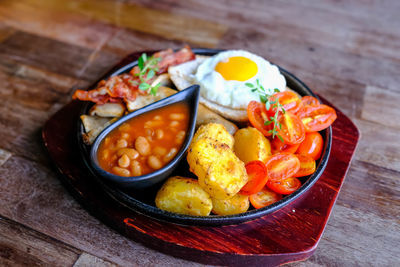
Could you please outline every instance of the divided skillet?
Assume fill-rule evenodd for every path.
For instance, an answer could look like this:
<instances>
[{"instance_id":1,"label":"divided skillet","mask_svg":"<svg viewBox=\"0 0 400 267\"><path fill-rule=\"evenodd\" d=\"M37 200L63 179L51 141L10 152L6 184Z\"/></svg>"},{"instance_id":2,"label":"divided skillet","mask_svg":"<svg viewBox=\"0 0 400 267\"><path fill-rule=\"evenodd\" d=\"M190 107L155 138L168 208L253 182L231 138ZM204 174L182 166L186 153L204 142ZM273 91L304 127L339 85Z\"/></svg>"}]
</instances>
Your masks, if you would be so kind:
<instances>
[{"instance_id":1,"label":"divided skillet","mask_svg":"<svg viewBox=\"0 0 400 267\"><path fill-rule=\"evenodd\" d=\"M153 218L169 222L187 225L195 225L214 226L236 224L258 218L264 216L281 208L288 204L300 196L310 188L319 178L323 172L327 164L330 152L332 139L332 129L330 127L320 132L324 140L324 146L322 156L316 163L316 171L310 176L300 178L302 185L298 190L269 206L259 209L251 209L247 212L235 215L222 216L218 215L200 216L192 216L173 213L158 209L154 204L155 196L162 183L145 189L137 190L120 189L109 183L95 173L90 163L90 146L85 145L82 140L83 126L79 119L77 130L77 137L82 159L87 167L95 178L95 182L99 184L105 192L122 204L131 209ZM287 81L287 86L297 92L302 96L309 95L313 96L320 100L307 86L292 74L278 66ZM179 165L172 174L188 177L195 177L190 171L186 161L186 157L183 157ZM122 67L112 71L105 75L100 80L127 72L134 66L137 65L137 59ZM195 54L212 56L224 50L204 49L192 49ZM82 108L81 114L86 114L92 104L89 103ZM146 52L150 55L156 51Z\"/></svg>"}]
</instances>

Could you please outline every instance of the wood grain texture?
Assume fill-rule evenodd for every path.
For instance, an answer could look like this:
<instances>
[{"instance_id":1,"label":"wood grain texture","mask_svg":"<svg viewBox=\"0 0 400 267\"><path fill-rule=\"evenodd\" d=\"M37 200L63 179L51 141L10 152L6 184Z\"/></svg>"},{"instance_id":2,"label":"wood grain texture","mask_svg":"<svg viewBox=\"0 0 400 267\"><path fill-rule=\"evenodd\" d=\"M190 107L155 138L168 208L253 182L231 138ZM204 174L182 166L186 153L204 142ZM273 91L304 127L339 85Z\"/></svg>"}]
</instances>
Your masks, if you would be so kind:
<instances>
[{"instance_id":1,"label":"wood grain texture","mask_svg":"<svg viewBox=\"0 0 400 267\"><path fill-rule=\"evenodd\" d=\"M201 45L250 50L280 65L300 78L315 91L332 102L355 122L361 131L362 136L358 150L322 239L314 255L305 262L291 264L297 266L399 265L399 260L393 256L399 254L400 233L399 184L400 171L398 103L400 72L400 2L395 0L342 1L332 0L281 0L261 1L193 0L187 1L167 0L73 1L25 0L20 1L2 0L0 4L0 85L0 149L6 151L7 159L0 167L0 215L70 244L80 250L121 265L185 265L190 263L147 249L112 232L89 215L76 204L58 182L40 142L40 130L44 122L65 104L74 90L88 86L128 53L146 49L179 48L185 42L197 46ZM140 29L128 15L138 10L144 11L143 24L154 23L152 15L162 13L165 26L158 22L150 29ZM212 39L206 41L194 32L176 26L188 22L192 29L197 29ZM14 244L26 229L9 240ZM103 19L104 7L109 7L110 13ZM80 13L79 5L86 5ZM55 241L45 239L51 244Z\"/></svg>"},{"instance_id":2,"label":"wood grain texture","mask_svg":"<svg viewBox=\"0 0 400 267\"><path fill-rule=\"evenodd\" d=\"M5 266L38 266L43 265L62 266L66 264L71 265L77 260L79 251L74 248L57 241L56 241L49 237L25 227L10 220L0 217L0 265Z\"/></svg>"}]
</instances>

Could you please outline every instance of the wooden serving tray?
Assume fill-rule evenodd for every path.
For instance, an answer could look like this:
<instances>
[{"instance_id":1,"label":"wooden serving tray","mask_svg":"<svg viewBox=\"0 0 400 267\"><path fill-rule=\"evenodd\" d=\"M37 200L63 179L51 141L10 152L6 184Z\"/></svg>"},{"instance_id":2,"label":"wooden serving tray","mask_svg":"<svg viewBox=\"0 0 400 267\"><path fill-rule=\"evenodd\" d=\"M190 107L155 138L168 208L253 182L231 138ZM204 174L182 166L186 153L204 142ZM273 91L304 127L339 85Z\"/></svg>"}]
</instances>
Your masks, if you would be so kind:
<instances>
[{"instance_id":1,"label":"wooden serving tray","mask_svg":"<svg viewBox=\"0 0 400 267\"><path fill-rule=\"evenodd\" d=\"M42 136L50 156L61 174L60 179L71 193L90 213L109 226L126 236L151 248L173 256L206 264L231 265L259 264L273 266L295 261L303 260L311 256L315 250L320 239L347 172L359 138L359 133L357 128L350 119L337 109L337 119L332 126L333 133L331 153L326 169L317 182L304 194L283 208L258 219L236 225L212 227L198 226L186 226L160 221L131 210L103 191L82 161L76 137L76 128L83 102L72 101L50 118L43 128ZM333 107L333 105L321 98L323 102Z\"/></svg>"}]
</instances>

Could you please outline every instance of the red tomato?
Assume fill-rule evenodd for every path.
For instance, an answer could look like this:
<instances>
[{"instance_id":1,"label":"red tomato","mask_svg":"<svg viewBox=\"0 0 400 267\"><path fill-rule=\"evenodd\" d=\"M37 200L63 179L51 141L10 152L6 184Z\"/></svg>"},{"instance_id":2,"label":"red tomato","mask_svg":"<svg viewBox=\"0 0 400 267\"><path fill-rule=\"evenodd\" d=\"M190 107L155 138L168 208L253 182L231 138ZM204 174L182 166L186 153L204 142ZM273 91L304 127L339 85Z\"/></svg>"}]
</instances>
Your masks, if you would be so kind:
<instances>
[{"instance_id":1,"label":"red tomato","mask_svg":"<svg viewBox=\"0 0 400 267\"><path fill-rule=\"evenodd\" d=\"M305 136L305 129L303 124L299 117L290 112L285 112L285 114L280 115L278 119L279 124L281 124L277 127L278 129L278 135L281 136L284 142L291 145L300 143L304 140Z\"/></svg>"},{"instance_id":2,"label":"red tomato","mask_svg":"<svg viewBox=\"0 0 400 267\"><path fill-rule=\"evenodd\" d=\"M321 104L319 105L309 105L302 108L297 114L299 116L305 127L306 132L313 132L320 131L328 127L335 121L337 117L336 113L334 109L326 105Z\"/></svg>"},{"instance_id":3,"label":"red tomato","mask_svg":"<svg viewBox=\"0 0 400 267\"><path fill-rule=\"evenodd\" d=\"M300 145L297 150L296 153L308 156L315 160L319 159L321 155L323 147L323 139L320 133L316 132L310 132L312 133L307 133L304 140Z\"/></svg>"},{"instance_id":4,"label":"red tomato","mask_svg":"<svg viewBox=\"0 0 400 267\"><path fill-rule=\"evenodd\" d=\"M285 110L285 111L289 111L293 113L295 113L302 107L302 103L301 100L296 93L289 91L282 91L284 92L279 92L272 95L269 99L271 101L275 101L277 98L279 102L282 105ZM273 115L276 111L276 108L271 108L267 111L272 111Z\"/></svg>"},{"instance_id":5,"label":"red tomato","mask_svg":"<svg viewBox=\"0 0 400 267\"><path fill-rule=\"evenodd\" d=\"M298 158L293 154L285 152L281 152L271 156L266 163L268 179L274 182L277 182L282 180L293 176L299 170L300 166L300 162Z\"/></svg>"},{"instance_id":6,"label":"red tomato","mask_svg":"<svg viewBox=\"0 0 400 267\"><path fill-rule=\"evenodd\" d=\"M292 193L298 189L299 187L300 189L301 184L300 180L294 177L289 177L291 178L287 178L279 182L267 182L267 187L268 187L275 192L280 194L284 194L287 195Z\"/></svg>"},{"instance_id":7,"label":"red tomato","mask_svg":"<svg viewBox=\"0 0 400 267\"><path fill-rule=\"evenodd\" d=\"M277 137L275 137L271 142L272 155L273 154L275 154L281 152L295 153L298 148L300 144L296 144L292 145L286 144L283 142Z\"/></svg>"},{"instance_id":8,"label":"red tomato","mask_svg":"<svg viewBox=\"0 0 400 267\"><path fill-rule=\"evenodd\" d=\"M256 101L252 101L248 104L247 111L248 117L250 122L252 126L259 130L264 136L269 136L272 134L267 131L269 131L273 129L273 125L272 124L268 125L263 124L268 118L267 112L264 104L261 103Z\"/></svg>"},{"instance_id":9,"label":"red tomato","mask_svg":"<svg viewBox=\"0 0 400 267\"><path fill-rule=\"evenodd\" d=\"M257 193L253 194L249 197L249 199L253 207L257 209L260 208L270 205L282 199L281 195L268 189L269 188L264 187L262 190Z\"/></svg>"},{"instance_id":10,"label":"red tomato","mask_svg":"<svg viewBox=\"0 0 400 267\"><path fill-rule=\"evenodd\" d=\"M299 154L296 154L300 162L300 168L296 174L293 176L297 177L301 177L309 175L314 173L316 168L316 163L314 159L308 156Z\"/></svg>"},{"instance_id":11,"label":"red tomato","mask_svg":"<svg viewBox=\"0 0 400 267\"><path fill-rule=\"evenodd\" d=\"M246 184L241 190L240 193L244 195L251 195L256 193L262 189L265 185L268 180L267 171L267 169L265 165L262 161L256 160L254 161L249 162L245 165L248 176L249 176L249 180Z\"/></svg>"},{"instance_id":12,"label":"red tomato","mask_svg":"<svg viewBox=\"0 0 400 267\"><path fill-rule=\"evenodd\" d=\"M311 96L306 96L302 97L301 101L303 105L303 107L306 106L312 105L316 105L320 104L318 100L315 97Z\"/></svg>"}]
</instances>

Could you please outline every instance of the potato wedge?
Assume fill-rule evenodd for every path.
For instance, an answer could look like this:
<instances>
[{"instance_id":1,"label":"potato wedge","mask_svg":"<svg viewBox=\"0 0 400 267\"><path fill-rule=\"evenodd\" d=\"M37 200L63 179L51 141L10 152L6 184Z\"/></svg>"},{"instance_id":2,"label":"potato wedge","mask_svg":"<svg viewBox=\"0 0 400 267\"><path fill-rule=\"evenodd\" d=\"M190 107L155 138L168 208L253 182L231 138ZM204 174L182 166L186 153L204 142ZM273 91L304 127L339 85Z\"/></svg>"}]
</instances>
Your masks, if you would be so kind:
<instances>
[{"instance_id":1,"label":"potato wedge","mask_svg":"<svg viewBox=\"0 0 400 267\"><path fill-rule=\"evenodd\" d=\"M227 199L233 197L247 183L248 179L244 163L238 158L227 144L219 142L214 139L204 137L192 143L188 151L187 159L191 171L198 176L200 186L213 198L218 199Z\"/></svg>"},{"instance_id":2,"label":"potato wedge","mask_svg":"<svg viewBox=\"0 0 400 267\"><path fill-rule=\"evenodd\" d=\"M199 185L196 179L175 176L168 179L157 193L155 203L158 208L171 212L182 214L198 216L206 216L210 214L212 207L212 202L210 196Z\"/></svg>"},{"instance_id":3,"label":"potato wedge","mask_svg":"<svg viewBox=\"0 0 400 267\"><path fill-rule=\"evenodd\" d=\"M108 126L112 123L116 121L118 118L104 118L95 116L81 115L80 117L84 126L86 132L82 134L82 138L85 144L90 145L91 145L99 134Z\"/></svg>"},{"instance_id":4,"label":"potato wedge","mask_svg":"<svg viewBox=\"0 0 400 267\"><path fill-rule=\"evenodd\" d=\"M192 140L192 144L203 138L210 138L218 142L222 143L227 144L229 148L233 148L234 140L233 136L229 134L223 125L218 123L208 123L208 124L200 126L198 130L196 132Z\"/></svg>"},{"instance_id":5,"label":"potato wedge","mask_svg":"<svg viewBox=\"0 0 400 267\"><path fill-rule=\"evenodd\" d=\"M269 140L259 131L255 128L251 127L246 127L248 128L243 128L237 131L234 136L234 151L238 158L242 160L246 164L251 161L256 160L264 161L265 163L271 154L271 146Z\"/></svg>"},{"instance_id":6,"label":"potato wedge","mask_svg":"<svg viewBox=\"0 0 400 267\"><path fill-rule=\"evenodd\" d=\"M96 104L90 109L89 113L91 116L108 117L120 117L124 114L125 110L126 109L124 104L120 103L107 103L103 104Z\"/></svg>"},{"instance_id":7,"label":"potato wedge","mask_svg":"<svg viewBox=\"0 0 400 267\"><path fill-rule=\"evenodd\" d=\"M160 100L172 95L178 92L178 91L168 87L160 86L158 89L156 96L149 94L142 95L138 95L136 99L133 101L127 101L126 103L127 109L131 112L138 109Z\"/></svg>"},{"instance_id":8,"label":"potato wedge","mask_svg":"<svg viewBox=\"0 0 400 267\"><path fill-rule=\"evenodd\" d=\"M242 213L247 211L249 207L249 197L244 195L238 194L236 194L236 195L229 199L222 200L218 199L212 199L213 206L212 211L214 214L221 215L230 215Z\"/></svg>"}]
</instances>

